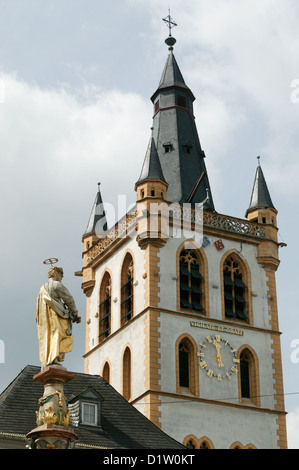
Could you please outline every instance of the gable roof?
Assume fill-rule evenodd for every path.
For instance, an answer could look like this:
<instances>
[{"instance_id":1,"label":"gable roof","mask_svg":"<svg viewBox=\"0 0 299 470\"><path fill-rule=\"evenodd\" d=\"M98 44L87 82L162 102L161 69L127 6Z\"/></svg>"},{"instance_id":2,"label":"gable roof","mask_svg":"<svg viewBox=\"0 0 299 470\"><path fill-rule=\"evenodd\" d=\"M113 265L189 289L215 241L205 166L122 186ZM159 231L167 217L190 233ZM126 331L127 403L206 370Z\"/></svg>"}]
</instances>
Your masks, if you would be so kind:
<instances>
[{"instance_id":1,"label":"gable roof","mask_svg":"<svg viewBox=\"0 0 299 470\"><path fill-rule=\"evenodd\" d=\"M74 430L78 437L75 447L92 447L110 449L184 449L185 447L163 432L126 400L109 384L102 377L77 372L75 378L64 385L64 393L69 400L80 395L89 388L96 392L103 399L101 403L101 429L95 429L77 426ZM8 387L4 391L0 396L0 436L11 435L17 436L18 440L25 440L26 434L36 427L36 411L38 411L38 400L43 395L44 385L33 380L33 376L40 372L40 367L27 365Z\"/></svg>"}]
</instances>

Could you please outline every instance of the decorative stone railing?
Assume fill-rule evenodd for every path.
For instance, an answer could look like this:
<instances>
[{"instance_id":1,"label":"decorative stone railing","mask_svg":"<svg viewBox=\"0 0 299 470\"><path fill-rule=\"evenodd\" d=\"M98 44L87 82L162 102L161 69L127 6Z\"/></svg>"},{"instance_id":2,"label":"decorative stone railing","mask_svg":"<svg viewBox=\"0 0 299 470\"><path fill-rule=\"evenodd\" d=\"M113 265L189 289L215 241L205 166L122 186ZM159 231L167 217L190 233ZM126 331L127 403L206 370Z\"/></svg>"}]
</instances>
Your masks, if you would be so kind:
<instances>
[{"instance_id":1,"label":"decorative stone railing","mask_svg":"<svg viewBox=\"0 0 299 470\"><path fill-rule=\"evenodd\" d=\"M110 245L117 239L121 238L125 238L128 232L129 225L136 223L137 216L136 205L132 210L124 216L110 229L106 233L105 238L99 238L99 241L88 250L87 255L87 262L91 261L95 258Z\"/></svg>"},{"instance_id":2,"label":"decorative stone railing","mask_svg":"<svg viewBox=\"0 0 299 470\"><path fill-rule=\"evenodd\" d=\"M203 222L204 226L218 229L232 233L263 239L266 237L265 227L255 223L245 220L232 217L211 212L204 212L203 217Z\"/></svg>"},{"instance_id":3,"label":"decorative stone railing","mask_svg":"<svg viewBox=\"0 0 299 470\"><path fill-rule=\"evenodd\" d=\"M203 227L213 228L227 232L251 237L259 239L265 239L265 228L259 224L213 212L199 210L188 207L183 208L178 204L172 204L169 207L169 219L185 221L198 224L203 223ZM130 233L136 233L131 229L137 227L137 208L136 206L123 217L110 229L106 233L105 238L100 238L98 242L89 249L87 253L87 263L93 260L117 239L124 238ZM143 216L147 212L143 212Z\"/></svg>"}]
</instances>

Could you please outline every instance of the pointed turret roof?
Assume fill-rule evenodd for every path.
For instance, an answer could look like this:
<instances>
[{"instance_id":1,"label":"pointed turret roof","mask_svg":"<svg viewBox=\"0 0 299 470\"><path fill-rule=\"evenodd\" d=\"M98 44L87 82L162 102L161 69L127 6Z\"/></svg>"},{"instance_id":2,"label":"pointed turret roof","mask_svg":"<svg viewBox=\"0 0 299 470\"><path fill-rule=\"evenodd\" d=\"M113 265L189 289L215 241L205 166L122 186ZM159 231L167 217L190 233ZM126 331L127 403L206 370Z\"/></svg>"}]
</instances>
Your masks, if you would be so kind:
<instances>
[{"instance_id":1,"label":"pointed turret roof","mask_svg":"<svg viewBox=\"0 0 299 470\"><path fill-rule=\"evenodd\" d=\"M155 143L153 136L151 136L146 153L141 173L138 181L136 182L138 183L145 180L159 180L166 183L161 166L160 160L157 151Z\"/></svg>"},{"instance_id":2,"label":"pointed turret roof","mask_svg":"<svg viewBox=\"0 0 299 470\"><path fill-rule=\"evenodd\" d=\"M260 163L258 162L251 198L249 207L247 212L252 209L259 208L266 208L270 207L276 210L273 204L266 182ZM259 156L258 159L259 161Z\"/></svg>"},{"instance_id":3,"label":"pointed turret roof","mask_svg":"<svg viewBox=\"0 0 299 470\"><path fill-rule=\"evenodd\" d=\"M189 87L186 84L175 57L173 53L173 48L169 48L170 50L160 81L157 91L154 94L151 99L153 101L158 93L162 90L167 88L174 87L185 89L190 94L193 101L195 100L195 98Z\"/></svg>"},{"instance_id":4,"label":"pointed turret roof","mask_svg":"<svg viewBox=\"0 0 299 470\"><path fill-rule=\"evenodd\" d=\"M103 228L103 232L107 230L107 224L106 217L103 204L102 199L100 188L100 183L98 183L98 189L94 203L92 209L87 227L85 232L84 235L90 234L96 232L96 226L98 222L102 219L101 226Z\"/></svg>"}]
</instances>

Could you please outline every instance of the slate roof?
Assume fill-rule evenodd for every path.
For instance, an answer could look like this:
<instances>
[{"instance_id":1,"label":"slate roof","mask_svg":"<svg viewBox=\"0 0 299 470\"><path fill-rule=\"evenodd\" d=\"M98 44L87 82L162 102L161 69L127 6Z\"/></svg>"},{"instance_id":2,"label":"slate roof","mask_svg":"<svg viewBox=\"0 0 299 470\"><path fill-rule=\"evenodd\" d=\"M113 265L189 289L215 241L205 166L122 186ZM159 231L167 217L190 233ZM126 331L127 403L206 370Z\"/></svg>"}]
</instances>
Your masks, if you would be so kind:
<instances>
[{"instance_id":1,"label":"slate roof","mask_svg":"<svg viewBox=\"0 0 299 470\"><path fill-rule=\"evenodd\" d=\"M102 225L103 231L107 231L107 226L106 217L103 205L101 193L100 188L100 183L98 183L98 189L94 203L92 209L86 230L85 231L84 235L90 234L95 232L97 223L102 219Z\"/></svg>"},{"instance_id":2,"label":"slate roof","mask_svg":"<svg viewBox=\"0 0 299 470\"><path fill-rule=\"evenodd\" d=\"M276 210L271 199L264 175L260 164L259 163L256 171L254 183L251 197L250 204L248 210L256 208L266 208L270 207Z\"/></svg>"},{"instance_id":3,"label":"slate roof","mask_svg":"<svg viewBox=\"0 0 299 470\"><path fill-rule=\"evenodd\" d=\"M168 201L176 202L180 204L189 203L193 204L204 202L204 209L215 210L205 162L205 155L201 147L193 112L194 95L185 82L174 55L171 49L167 59L158 88L150 100L156 105L153 123L153 135L163 174L168 184L167 197ZM185 104L178 104L180 98L186 99ZM207 191L209 196L207 201Z\"/></svg>"},{"instance_id":4,"label":"slate roof","mask_svg":"<svg viewBox=\"0 0 299 470\"><path fill-rule=\"evenodd\" d=\"M138 182L146 180L159 180L166 183L164 176L161 166L160 160L157 151L156 147L155 142L152 136L151 137L148 146L143 165L142 170Z\"/></svg>"},{"instance_id":5,"label":"slate roof","mask_svg":"<svg viewBox=\"0 0 299 470\"><path fill-rule=\"evenodd\" d=\"M153 94L152 101L160 90L171 87L175 87L182 88L189 92L193 100L195 99L193 94L190 89L186 84L175 57L172 51L171 51L168 56L160 81L158 88L154 95Z\"/></svg>"},{"instance_id":6,"label":"slate roof","mask_svg":"<svg viewBox=\"0 0 299 470\"><path fill-rule=\"evenodd\" d=\"M93 447L109 449L184 449L184 446L167 435L151 422L101 377L77 372L75 378L63 386L68 401L90 387L102 397L101 429L94 429L87 427L75 427L74 431L79 437L75 447ZM43 384L33 381L33 376L40 372L40 367L28 365L21 372L3 392L0 396L0 436L11 435L18 436L18 440L24 440L27 433L36 427L36 412L39 406L38 401L43 394Z\"/></svg>"}]
</instances>

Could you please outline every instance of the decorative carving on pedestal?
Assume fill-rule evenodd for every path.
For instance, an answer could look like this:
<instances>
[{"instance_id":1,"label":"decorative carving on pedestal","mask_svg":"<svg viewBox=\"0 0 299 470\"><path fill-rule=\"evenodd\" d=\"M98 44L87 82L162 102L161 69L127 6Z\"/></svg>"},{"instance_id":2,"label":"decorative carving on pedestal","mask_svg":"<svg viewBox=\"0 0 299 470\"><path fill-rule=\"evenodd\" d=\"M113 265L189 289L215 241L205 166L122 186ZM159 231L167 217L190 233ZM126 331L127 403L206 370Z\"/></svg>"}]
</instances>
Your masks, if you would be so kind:
<instances>
[{"instance_id":1,"label":"decorative carving on pedestal","mask_svg":"<svg viewBox=\"0 0 299 470\"><path fill-rule=\"evenodd\" d=\"M69 426L69 417L70 413L68 409L68 401L64 394L64 384L75 377L75 373L69 372L60 365L48 367L32 378L36 381L44 384L44 394L39 400L39 409L36 413L36 418L37 427L30 432L26 436L30 443L29 446L32 449L61 449L72 448L78 437Z\"/></svg>"}]
</instances>

